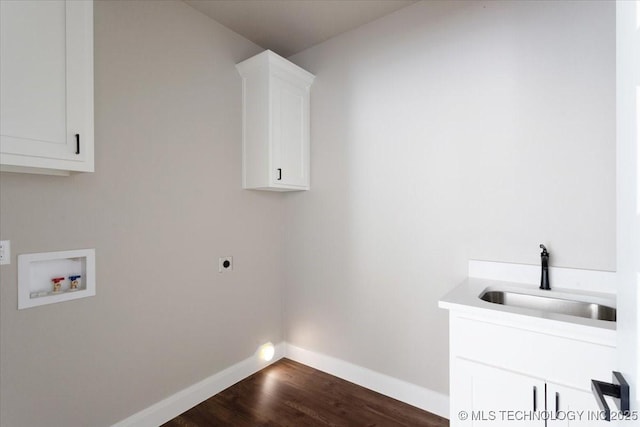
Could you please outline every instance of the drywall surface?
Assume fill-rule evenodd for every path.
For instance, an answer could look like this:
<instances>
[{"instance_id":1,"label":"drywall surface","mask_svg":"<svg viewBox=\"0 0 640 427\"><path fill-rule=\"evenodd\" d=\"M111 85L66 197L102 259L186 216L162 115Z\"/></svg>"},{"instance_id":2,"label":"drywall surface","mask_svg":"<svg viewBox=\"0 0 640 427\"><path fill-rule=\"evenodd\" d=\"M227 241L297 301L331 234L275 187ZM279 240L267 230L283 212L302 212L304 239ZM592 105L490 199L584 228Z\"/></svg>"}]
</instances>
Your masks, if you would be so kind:
<instances>
[{"instance_id":1,"label":"drywall surface","mask_svg":"<svg viewBox=\"0 0 640 427\"><path fill-rule=\"evenodd\" d=\"M548 245L553 266L606 270L615 270L615 4L611 2L421 2L296 55L290 59L317 76L312 87L311 192L287 194L285 339L294 345L325 354L446 394L448 387L448 313L437 308L438 299L465 278L468 259L539 264L539 243Z\"/></svg>"},{"instance_id":2,"label":"drywall surface","mask_svg":"<svg viewBox=\"0 0 640 427\"><path fill-rule=\"evenodd\" d=\"M17 311L16 262L1 268L1 394L0 425L8 427L39 426L108 426L252 355L260 343L282 341L281 290L281 248L282 200L277 194L241 190L241 81L234 64L263 50L179 1L98 1L95 5L95 109L96 173L61 177L3 173L0 179L1 239L11 239L13 254L95 247L97 267L97 295L91 298ZM234 256L234 272L218 274L218 256Z\"/></svg>"},{"instance_id":3,"label":"drywall surface","mask_svg":"<svg viewBox=\"0 0 640 427\"><path fill-rule=\"evenodd\" d=\"M617 276L619 280L618 287L618 315L617 319L618 359L616 367L630 384L630 408L640 408L640 320L640 143L640 64L640 39L637 34L640 23L640 2L617 2L616 8L617 24L617 130L617 159L618 201L617 208L618 242Z\"/></svg>"}]
</instances>

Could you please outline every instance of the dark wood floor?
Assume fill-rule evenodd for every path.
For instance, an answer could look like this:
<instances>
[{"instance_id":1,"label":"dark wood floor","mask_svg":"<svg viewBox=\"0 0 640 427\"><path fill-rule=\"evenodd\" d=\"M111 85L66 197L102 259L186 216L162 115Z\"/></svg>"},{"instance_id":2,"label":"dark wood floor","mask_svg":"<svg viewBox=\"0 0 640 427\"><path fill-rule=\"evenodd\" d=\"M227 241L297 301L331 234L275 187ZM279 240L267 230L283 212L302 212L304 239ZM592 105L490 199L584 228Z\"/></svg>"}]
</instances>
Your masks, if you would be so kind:
<instances>
[{"instance_id":1,"label":"dark wood floor","mask_svg":"<svg viewBox=\"0 0 640 427\"><path fill-rule=\"evenodd\" d=\"M313 426L342 426L346 427L365 426L392 427L396 426L417 427L440 427L449 425L448 420L317 370L287 359L281 360L214 396L168 422L162 427L194 427L217 426L247 427L286 426L296 427Z\"/></svg>"}]
</instances>

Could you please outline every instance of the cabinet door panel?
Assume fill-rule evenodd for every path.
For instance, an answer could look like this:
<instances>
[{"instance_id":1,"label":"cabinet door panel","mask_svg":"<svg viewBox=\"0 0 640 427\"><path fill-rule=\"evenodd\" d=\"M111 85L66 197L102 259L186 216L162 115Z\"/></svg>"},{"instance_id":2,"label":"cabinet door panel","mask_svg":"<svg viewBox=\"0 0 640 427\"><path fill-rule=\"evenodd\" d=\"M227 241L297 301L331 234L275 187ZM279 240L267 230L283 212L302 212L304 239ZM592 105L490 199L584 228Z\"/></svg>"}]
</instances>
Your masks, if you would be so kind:
<instances>
[{"instance_id":1,"label":"cabinet door panel","mask_svg":"<svg viewBox=\"0 0 640 427\"><path fill-rule=\"evenodd\" d=\"M306 94L299 88L274 76L273 87L273 163L274 183L279 184L302 186L306 186L308 169L307 164L308 155L305 142L308 117L306 110Z\"/></svg>"},{"instance_id":2,"label":"cabinet door panel","mask_svg":"<svg viewBox=\"0 0 640 427\"><path fill-rule=\"evenodd\" d=\"M548 408L551 418L548 423L548 427L603 427L611 424L601 419L600 410L597 404L596 400L591 391L581 390L554 384L548 382L548 395L547 399L548 403Z\"/></svg>"},{"instance_id":3,"label":"cabinet door panel","mask_svg":"<svg viewBox=\"0 0 640 427\"><path fill-rule=\"evenodd\" d=\"M455 412L451 416L452 426L531 426L544 427L544 420L541 414L545 409L545 385L544 381L524 375L474 362L458 359L456 367L460 372L452 374L458 376L456 386L466 389L466 395L458 395L454 397L462 402L456 403ZM462 412L466 414L461 416Z\"/></svg>"},{"instance_id":4,"label":"cabinet door panel","mask_svg":"<svg viewBox=\"0 0 640 427\"><path fill-rule=\"evenodd\" d=\"M93 113L92 98L87 98L91 83L86 76L90 74L90 54L85 46L90 35L84 25L84 15L90 6L82 2L52 1L0 1L1 36L0 89L2 94L0 105L0 132L2 140L2 153L43 158L84 161L85 151L77 155L76 134L80 134L84 140L93 142L92 130L84 122Z\"/></svg>"}]
</instances>

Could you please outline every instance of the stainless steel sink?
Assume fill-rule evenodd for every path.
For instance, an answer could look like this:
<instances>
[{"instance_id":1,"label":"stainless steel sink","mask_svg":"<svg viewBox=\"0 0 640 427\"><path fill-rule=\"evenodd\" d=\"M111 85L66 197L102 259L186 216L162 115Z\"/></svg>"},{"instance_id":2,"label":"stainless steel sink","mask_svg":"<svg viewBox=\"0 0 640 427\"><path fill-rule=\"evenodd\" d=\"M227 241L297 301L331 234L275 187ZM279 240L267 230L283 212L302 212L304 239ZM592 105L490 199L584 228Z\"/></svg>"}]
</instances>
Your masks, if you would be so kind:
<instances>
[{"instance_id":1,"label":"stainless steel sink","mask_svg":"<svg viewBox=\"0 0 640 427\"><path fill-rule=\"evenodd\" d=\"M526 294L508 291L492 290L486 290L480 295L480 299L494 304L531 309L586 318L615 322L616 320L616 308L601 304L587 301L579 301L549 296L536 295Z\"/></svg>"}]
</instances>

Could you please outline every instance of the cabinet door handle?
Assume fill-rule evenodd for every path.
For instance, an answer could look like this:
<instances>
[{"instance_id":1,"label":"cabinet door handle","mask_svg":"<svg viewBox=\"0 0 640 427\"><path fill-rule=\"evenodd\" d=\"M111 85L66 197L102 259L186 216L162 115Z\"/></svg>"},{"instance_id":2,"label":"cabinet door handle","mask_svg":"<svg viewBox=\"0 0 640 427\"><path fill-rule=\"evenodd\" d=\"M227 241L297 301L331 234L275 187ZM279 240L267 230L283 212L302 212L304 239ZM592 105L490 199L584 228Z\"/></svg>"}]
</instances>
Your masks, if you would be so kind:
<instances>
[{"instance_id":1,"label":"cabinet door handle","mask_svg":"<svg viewBox=\"0 0 640 427\"><path fill-rule=\"evenodd\" d=\"M281 180L282 178L282 169L280 168L277 169L278 173L278 177L277 180Z\"/></svg>"},{"instance_id":2,"label":"cabinet door handle","mask_svg":"<svg viewBox=\"0 0 640 427\"><path fill-rule=\"evenodd\" d=\"M555 412L556 418L558 418L559 412L559 394L557 391L555 394Z\"/></svg>"},{"instance_id":3,"label":"cabinet door handle","mask_svg":"<svg viewBox=\"0 0 640 427\"><path fill-rule=\"evenodd\" d=\"M537 387L535 386L533 386L533 411L536 412L537 410Z\"/></svg>"},{"instance_id":4,"label":"cabinet door handle","mask_svg":"<svg viewBox=\"0 0 640 427\"><path fill-rule=\"evenodd\" d=\"M80 134L75 134L76 142L76 150L75 154L78 155L80 154Z\"/></svg>"}]
</instances>

